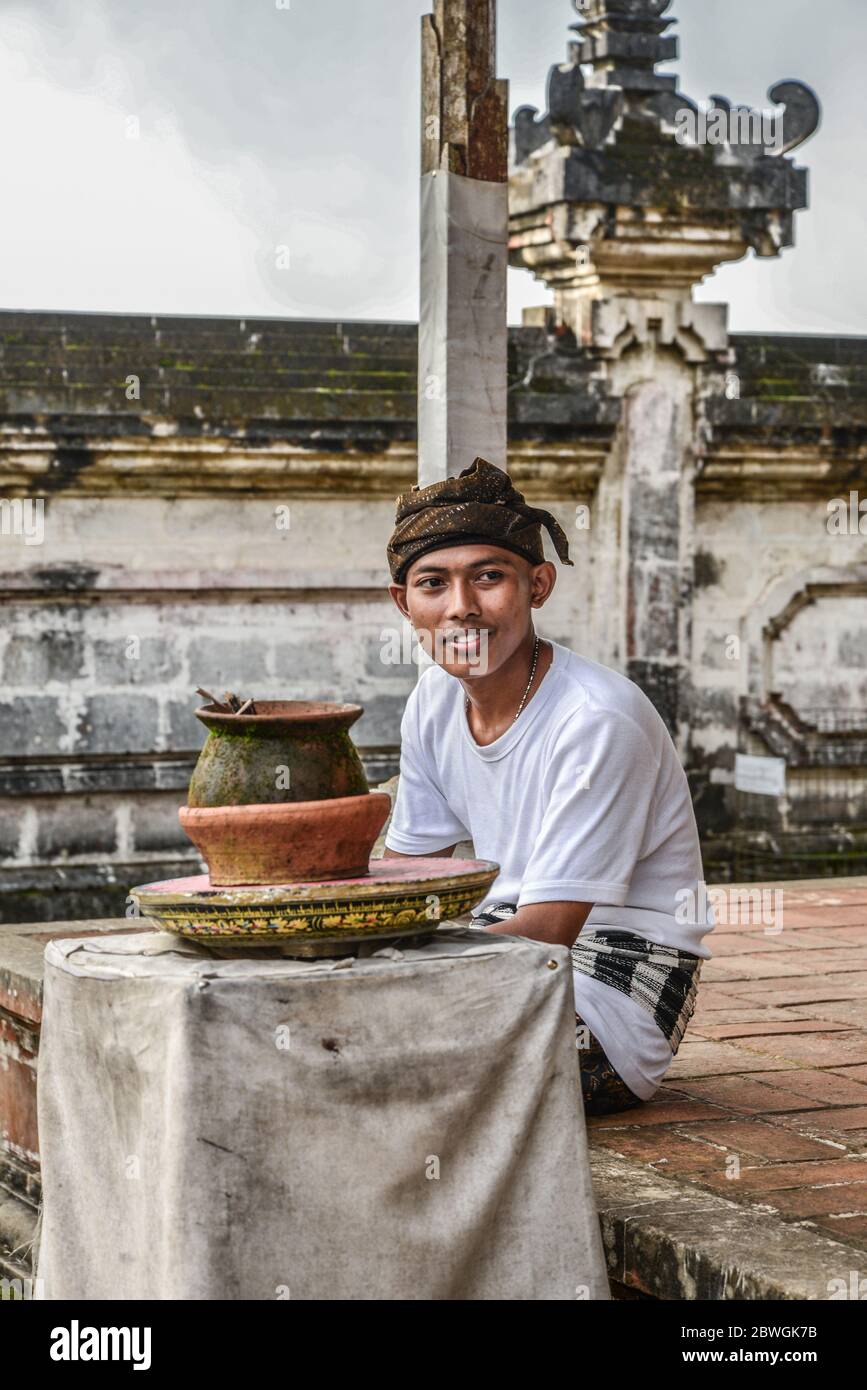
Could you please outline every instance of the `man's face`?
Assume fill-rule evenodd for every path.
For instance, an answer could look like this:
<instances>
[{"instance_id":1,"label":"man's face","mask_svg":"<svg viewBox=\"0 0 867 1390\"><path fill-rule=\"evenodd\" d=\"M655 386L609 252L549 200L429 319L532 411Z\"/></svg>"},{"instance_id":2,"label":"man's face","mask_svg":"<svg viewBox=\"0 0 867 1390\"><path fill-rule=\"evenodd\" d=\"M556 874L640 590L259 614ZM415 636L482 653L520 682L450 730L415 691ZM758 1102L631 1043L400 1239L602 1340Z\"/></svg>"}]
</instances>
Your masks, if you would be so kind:
<instances>
[{"instance_id":1,"label":"man's face","mask_svg":"<svg viewBox=\"0 0 867 1390\"><path fill-rule=\"evenodd\" d=\"M486 543L452 546L425 554L411 564L402 585L389 585L389 592L416 632L420 642L436 663L460 679L485 675L497 670L526 638L530 625L530 609L543 605L554 586L557 571L551 561L536 565L505 549Z\"/></svg>"}]
</instances>

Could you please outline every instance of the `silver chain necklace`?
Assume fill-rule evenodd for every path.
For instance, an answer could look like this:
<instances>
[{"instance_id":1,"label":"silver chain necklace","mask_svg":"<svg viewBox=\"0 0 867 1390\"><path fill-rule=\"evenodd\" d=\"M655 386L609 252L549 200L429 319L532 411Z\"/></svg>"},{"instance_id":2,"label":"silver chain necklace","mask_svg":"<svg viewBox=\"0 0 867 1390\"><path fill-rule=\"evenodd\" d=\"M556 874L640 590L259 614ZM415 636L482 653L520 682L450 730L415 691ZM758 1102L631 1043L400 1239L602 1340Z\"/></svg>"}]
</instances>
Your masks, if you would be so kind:
<instances>
[{"instance_id":1,"label":"silver chain necklace","mask_svg":"<svg viewBox=\"0 0 867 1390\"><path fill-rule=\"evenodd\" d=\"M536 669L538 656L540 645L540 640L537 634L535 640L533 661L529 679L523 696L513 721L517 720L524 706L532 684ZM469 712L470 704L469 696L465 694L465 707Z\"/></svg>"}]
</instances>

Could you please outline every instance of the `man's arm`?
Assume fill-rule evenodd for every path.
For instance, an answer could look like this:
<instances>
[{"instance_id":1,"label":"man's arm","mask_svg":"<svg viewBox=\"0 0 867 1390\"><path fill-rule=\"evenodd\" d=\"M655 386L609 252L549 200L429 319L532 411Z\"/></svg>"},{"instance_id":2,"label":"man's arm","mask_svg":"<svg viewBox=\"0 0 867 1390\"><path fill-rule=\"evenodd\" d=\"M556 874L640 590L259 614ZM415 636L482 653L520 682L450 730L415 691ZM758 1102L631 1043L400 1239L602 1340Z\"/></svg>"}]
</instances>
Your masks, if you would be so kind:
<instances>
[{"instance_id":1,"label":"man's arm","mask_svg":"<svg viewBox=\"0 0 867 1390\"><path fill-rule=\"evenodd\" d=\"M405 854L386 847L383 853L383 858L390 858L413 859L437 857L452 857L456 844L449 846L449 847L419 855Z\"/></svg>"},{"instance_id":2,"label":"man's arm","mask_svg":"<svg viewBox=\"0 0 867 1390\"><path fill-rule=\"evenodd\" d=\"M459 843L469 838L469 833L450 806L424 753L419 735L417 702L419 688L425 683L423 676L408 700L401 723L400 767L397 788L392 801L391 818L383 849L383 858L414 859L450 857ZM453 843L434 849L400 850L389 844L389 840L411 845L447 841L452 834L456 837Z\"/></svg>"},{"instance_id":3,"label":"man's arm","mask_svg":"<svg viewBox=\"0 0 867 1390\"><path fill-rule=\"evenodd\" d=\"M592 903L572 901L551 901L522 905L514 915L494 925L487 925L484 929L497 934L525 936L530 939L554 945L561 945L572 948L592 908Z\"/></svg>"},{"instance_id":4,"label":"man's arm","mask_svg":"<svg viewBox=\"0 0 867 1390\"><path fill-rule=\"evenodd\" d=\"M506 935L518 935L549 944L571 947L577 938L594 904L571 901L554 901L523 906L512 916L495 925L485 925L485 930ZM408 855L386 848L382 858L412 859L438 857L451 857L456 845L423 855Z\"/></svg>"}]
</instances>

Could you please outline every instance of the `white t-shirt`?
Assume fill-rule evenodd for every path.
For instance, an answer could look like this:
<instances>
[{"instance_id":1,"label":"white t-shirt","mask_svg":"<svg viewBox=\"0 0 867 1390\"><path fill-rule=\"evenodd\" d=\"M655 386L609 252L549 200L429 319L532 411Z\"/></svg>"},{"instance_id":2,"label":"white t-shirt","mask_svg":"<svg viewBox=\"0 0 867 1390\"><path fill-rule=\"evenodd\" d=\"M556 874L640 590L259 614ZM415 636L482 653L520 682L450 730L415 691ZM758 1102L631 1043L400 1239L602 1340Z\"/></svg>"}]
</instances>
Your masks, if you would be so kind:
<instances>
[{"instance_id":1,"label":"white t-shirt","mask_svg":"<svg viewBox=\"0 0 867 1390\"><path fill-rule=\"evenodd\" d=\"M477 857L498 862L501 871L485 898L472 909L478 913L499 902L525 904L563 900L594 902L586 926L623 928L652 941L709 959L711 953L701 940L713 927L713 916L699 887L703 873L699 840L687 779L663 720L638 686L620 674L553 641L553 662L519 717L493 744L478 746L468 728L462 683L434 663L424 671L408 699L401 725L400 779L386 846L402 853L423 855L470 838ZM649 1012L620 991L575 970L575 1006L630 1089L645 1100L654 1093L672 1060L671 1046ZM684 910L685 893L694 893L695 912Z\"/></svg>"}]
</instances>

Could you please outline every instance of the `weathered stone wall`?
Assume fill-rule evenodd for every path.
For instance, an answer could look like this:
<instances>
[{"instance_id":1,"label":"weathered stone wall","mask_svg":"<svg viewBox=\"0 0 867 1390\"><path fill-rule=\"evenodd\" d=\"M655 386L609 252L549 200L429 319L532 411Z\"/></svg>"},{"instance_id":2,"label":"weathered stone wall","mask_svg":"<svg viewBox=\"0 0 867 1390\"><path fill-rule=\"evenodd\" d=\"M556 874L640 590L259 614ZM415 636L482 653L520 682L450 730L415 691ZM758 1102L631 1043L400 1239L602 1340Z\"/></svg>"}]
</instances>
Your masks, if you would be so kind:
<instances>
[{"instance_id":1,"label":"weathered stone wall","mask_svg":"<svg viewBox=\"0 0 867 1390\"><path fill-rule=\"evenodd\" d=\"M695 658L693 668L693 767L708 779L701 798L706 833L759 827L775 832L778 847L793 835L792 854L822 854L821 844L804 841L803 831L837 826L845 835L839 846L845 864L847 839L857 865L864 853L867 806L867 536L828 534L828 499L818 496L785 502L704 500L697 511L697 579L694 600ZM753 712L775 694L808 725L817 725L825 736L813 738L813 765L799 765L796 746L774 745ZM737 794L733 785L734 754L738 752L787 757L787 795L785 799ZM833 855L834 841L828 841L824 851Z\"/></svg>"},{"instance_id":2,"label":"weathered stone wall","mask_svg":"<svg viewBox=\"0 0 867 1390\"><path fill-rule=\"evenodd\" d=\"M44 535L30 544L8 512L0 539L0 913L8 921L120 912L134 884L195 870L198 861L176 817L203 734L194 718L195 688L359 701L366 712L354 729L372 785L390 778L397 766L400 715L417 671L412 661L384 662L384 636L400 629L384 557L396 493L415 482L415 331L413 326L0 314L5 376L0 401L0 499L44 499ZM541 632L638 679L669 722L692 778L699 818L718 876L732 867L740 826L750 833L757 810L731 786L735 751L781 753L791 759L794 808L762 804L763 824L857 828L865 822L863 775L850 740L842 762L830 741L817 764L807 740L754 712L776 689L795 710L835 706L857 722L867 705L864 606L867 536L829 534L826 502L864 485L867 343L832 339L721 338L713 306L690 306L654 333L639 310L603 311L594 348L542 323L509 331L509 468L519 488L558 517L570 539L572 557L538 623ZM137 375L141 396L127 400L124 382Z\"/></svg>"},{"instance_id":3,"label":"weathered stone wall","mask_svg":"<svg viewBox=\"0 0 867 1390\"><path fill-rule=\"evenodd\" d=\"M228 688L263 697L358 701L366 712L352 730L373 786L397 771L400 717L417 672L410 635L387 592L385 545L393 525L395 494L415 482L415 328L411 325L348 325L17 314L0 316L5 368L0 466L0 498L42 499L42 534L28 540L9 511L0 544L0 864L0 914L8 922L121 912L130 885L199 870L198 856L178 826L177 815L204 732L193 716L199 685L219 695ZM603 456L607 410L571 388L578 357L553 353L546 335L531 329L513 345L512 406L518 435L553 413L559 428L551 441L516 441L515 476L575 534L574 569L565 570L544 616L543 632L566 643L585 642L590 553L574 512ZM139 385L129 400L124 383L132 374ZM584 440L577 426L593 420Z\"/></svg>"},{"instance_id":4,"label":"weathered stone wall","mask_svg":"<svg viewBox=\"0 0 867 1390\"><path fill-rule=\"evenodd\" d=\"M825 502L819 498L775 503L759 501L700 501L696 518L697 575L693 611L695 654L692 676L695 693L693 743L696 754L706 755L728 744L740 697L767 695L779 689L798 710L825 708L867 716L867 604L864 592L850 592L855 569L867 561L867 536L829 535ZM768 622L783 623L776 638L768 643L768 662L753 681L748 656ZM793 584L806 598L818 572L825 568L824 594L809 595L809 601L787 618Z\"/></svg>"}]
</instances>

